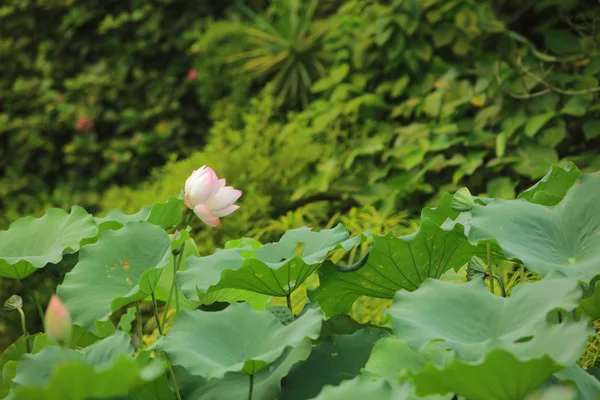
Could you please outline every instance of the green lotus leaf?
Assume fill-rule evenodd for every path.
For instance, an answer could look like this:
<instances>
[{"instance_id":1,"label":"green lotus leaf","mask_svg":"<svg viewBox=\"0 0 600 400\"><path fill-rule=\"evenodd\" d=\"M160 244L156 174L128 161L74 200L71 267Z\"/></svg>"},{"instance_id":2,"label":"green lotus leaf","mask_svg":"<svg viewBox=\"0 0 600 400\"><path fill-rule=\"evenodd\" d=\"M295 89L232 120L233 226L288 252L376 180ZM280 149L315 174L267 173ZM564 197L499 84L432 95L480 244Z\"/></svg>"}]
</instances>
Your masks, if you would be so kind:
<instances>
[{"instance_id":1,"label":"green lotus leaf","mask_svg":"<svg viewBox=\"0 0 600 400\"><path fill-rule=\"evenodd\" d=\"M567 192L582 174L572 162L568 162L564 168L553 166L549 172L538 182L530 188L519 194L518 199L524 199L531 203L547 206L553 206L559 203L563 198Z\"/></svg>"},{"instance_id":2,"label":"green lotus leaf","mask_svg":"<svg viewBox=\"0 0 600 400\"><path fill-rule=\"evenodd\" d=\"M319 272L320 286L314 291L309 293L310 300L318 302L327 315L349 312L355 300L362 296L391 299L397 291L401 289L412 291L416 289L428 278L438 278L450 269L458 269L470 260L474 254L484 255L486 250L470 244L459 227L455 227L447 232L440 227L447 218L454 218L459 215L451 209L452 195L446 193L441 199L438 208L425 208L422 213L420 228L413 234L402 237L395 237L391 233L384 236L372 235L373 243L365 265L353 272L341 272L332 262L326 262Z\"/></svg>"},{"instance_id":3,"label":"green lotus leaf","mask_svg":"<svg viewBox=\"0 0 600 400\"><path fill-rule=\"evenodd\" d=\"M600 399L600 381L577 365L573 364L568 368L562 370L556 373L555 377L563 383L573 383L577 391L577 398L580 400L596 400Z\"/></svg>"},{"instance_id":4,"label":"green lotus leaf","mask_svg":"<svg viewBox=\"0 0 600 400\"><path fill-rule=\"evenodd\" d=\"M40 343L40 337L46 336L42 334L36 334L27 337L22 336L4 350L0 357L0 370L2 373L0 376L0 398L4 399L10 391L13 385L13 380L16 375L18 365L21 359L21 357L30 352L35 354L45 346Z\"/></svg>"},{"instance_id":5,"label":"green lotus leaf","mask_svg":"<svg viewBox=\"0 0 600 400\"><path fill-rule=\"evenodd\" d=\"M11 391L13 384L13 380L16 375L17 368L19 362L14 360L9 360L11 361L6 362L3 367L1 371L0 380L0 398L5 399Z\"/></svg>"},{"instance_id":6,"label":"green lotus leaf","mask_svg":"<svg viewBox=\"0 0 600 400\"><path fill-rule=\"evenodd\" d=\"M469 399L509 400L522 399L542 386L553 373L564 367L546 355L528 360L521 360L506 350L500 349L494 349L485 355L483 360L476 362L469 362L458 359L454 359L442 368L438 368L432 364L428 364L412 377L418 395L424 396L434 394L454 393ZM563 346L565 342L554 342L555 346Z\"/></svg>"},{"instance_id":7,"label":"green lotus leaf","mask_svg":"<svg viewBox=\"0 0 600 400\"><path fill-rule=\"evenodd\" d=\"M500 348L517 355L524 359L539 358L546 354L566 366L575 361L583 350L590 330L588 321L583 319L579 322L566 321L559 325L550 325L547 321L547 314L551 311L576 309L582 291L576 281L560 277L550 277L539 282L522 284L513 289L510 299L491 294L482 281L476 280L462 284L450 283L434 280L424 283L419 290L412 292L401 291L397 293L388 313L391 317L393 330L398 339L417 349L423 348L432 341L441 341L454 351L458 357L466 361L478 361L489 351ZM555 336L565 335L571 346L544 344Z\"/></svg>"},{"instance_id":8,"label":"green lotus leaf","mask_svg":"<svg viewBox=\"0 0 600 400\"><path fill-rule=\"evenodd\" d=\"M147 382L130 392L130 398L137 400L175 400L176 397L169 385L169 381L166 375L164 374L151 382Z\"/></svg>"},{"instance_id":9,"label":"green lotus leaf","mask_svg":"<svg viewBox=\"0 0 600 400\"><path fill-rule=\"evenodd\" d=\"M272 296L287 296L296 289L318 268L329 253L340 248L348 250L360 242L361 236L350 239L348 234L340 224L336 228L314 232L307 228L288 230L277 243L267 244L259 248L241 241L238 246L218 251L206 257L190 257L187 261L185 270L177 272L177 280L184 294L191 300L199 300L202 295L215 290L229 288L240 289Z\"/></svg>"},{"instance_id":10,"label":"green lotus leaf","mask_svg":"<svg viewBox=\"0 0 600 400\"><path fill-rule=\"evenodd\" d=\"M167 302L170 293L174 275L174 257L170 256L167 263L164 267L155 289L155 295L157 299L162 301ZM184 309L191 310L196 309L200 302L189 301L183 294L183 293L179 287L177 289L177 298L174 292L170 303L178 312ZM183 249L182 260L179 266L179 270L185 269L185 260L192 256L198 256L198 251L195 242L190 238L185 243L185 248ZM187 232L186 232L181 236L187 236ZM180 306L177 308L177 303Z\"/></svg>"},{"instance_id":11,"label":"green lotus leaf","mask_svg":"<svg viewBox=\"0 0 600 400\"><path fill-rule=\"evenodd\" d=\"M96 236L98 232L98 228L92 217L82 207L72 206L70 214L61 209L49 209L42 218L24 217L17 220L6 231L0 231L0 277L22 280L32 273L50 263L58 263L63 257L63 252L75 252L79 250L81 243L84 239Z\"/></svg>"},{"instance_id":12,"label":"green lotus leaf","mask_svg":"<svg viewBox=\"0 0 600 400\"><path fill-rule=\"evenodd\" d=\"M477 204L464 220L465 232L472 244L493 241L497 242L507 259L517 259L522 261L527 268L545 276L557 270L567 276L575 277L586 284L600 274L598 267L600 263L600 215L597 211L597 204L600 197L600 175L595 173L581 175L559 203L555 206L545 206L531 203L524 200L491 200L486 206Z\"/></svg>"},{"instance_id":13,"label":"green lotus leaf","mask_svg":"<svg viewBox=\"0 0 600 400\"><path fill-rule=\"evenodd\" d=\"M349 335L332 335L315 346L308 358L294 367L288 376L283 379L283 385L282 398L289 400L303 400L316 396L325 385L338 385L344 380L350 379L358 375L367 361L376 342L381 338L390 335L386 330L374 328L366 328Z\"/></svg>"},{"instance_id":14,"label":"green lotus leaf","mask_svg":"<svg viewBox=\"0 0 600 400\"><path fill-rule=\"evenodd\" d=\"M57 293L71 314L74 323L94 333L98 331L95 321L100 320L104 321L116 310L127 304L141 299L151 294L155 289L163 267L168 261L171 254L169 237L163 229L147 222L131 222L118 231L105 231L96 243L84 247L80 253L79 261L72 271L66 274L63 284L57 288Z\"/></svg>"},{"instance_id":15,"label":"green lotus leaf","mask_svg":"<svg viewBox=\"0 0 600 400\"><path fill-rule=\"evenodd\" d=\"M156 202L151 205L143 208L135 214L128 215L119 210L109 210L104 217L96 217L94 218L102 231L109 229L119 229L130 222L145 221L160 226L165 229L169 229L177 224L181 221L182 214L181 209L183 204L182 200L170 195L165 203Z\"/></svg>"},{"instance_id":16,"label":"green lotus leaf","mask_svg":"<svg viewBox=\"0 0 600 400\"><path fill-rule=\"evenodd\" d=\"M399 385L378 377L360 375L350 380L346 380L337 386L326 385L319 395L313 398L313 400L363 400L366 398L381 400L417 400L421 399L434 400L450 400L453 395L443 396L438 396L420 397L415 394L412 384L406 383Z\"/></svg>"},{"instance_id":17,"label":"green lotus leaf","mask_svg":"<svg viewBox=\"0 0 600 400\"><path fill-rule=\"evenodd\" d=\"M162 373L163 369L158 367L154 364L143 367L135 360L126 355L122 355L103 368L95 368L79 359L65 360L56 366L45 384L33 386L21 386L14 389L11 400L29 400L33 399L56 400L81 400L124 397L131 391L146 383L155 380L158 372Z\"/></svg>"},{"instance_id":18,"label":"green lotus leaf","mask_svg":"<svg viewBox=\"0 0 600 400\"><path fill-rule=\"evenodd\" d=\"M570 387L558 386L554 385L540 390L539 391L528 396L525 400L576 400L578 399L576 390Z\"/></svg>"},{"instance_id":19,"label":"green lotus leaf","mask_svg":"<svg viewBox=\"0 0 600 400\"><path fill-rule=\"evenodd\" d=\"M400 341L395 338L384 338L376 343L366 364L364 369L365 373L385 378L391 381L398 381L407 380L410 374L421 371L427 364L431 364L442 367L448 364L453 357L453 353L445 349L438 343L430 343L426 347L419 351L413 349L407 343Z\"/></svg>"},{"instance_id":20,"label":"green lotus leaf","mask_svg":"<svg viewBox=\"0 0 600 400\"><path fill-rule=\"evenodd\" d=\"M223 378L228 371L251 375L255 374L281 357L286 348L297 346L305 342L318 337L321 327L322 316L319 309L310 309L290 325L283 326L272 313L254 310L249 304L237 303L217 313L197 310L192 312L182 311L177 320L166 336L158 338L158 347L166 353L173 364L183 366L190 374L200 376L208 380L215 378Z\"/></svg>"},{"instance_id":21,"label":"green lotus leaf","mask_svg":"<svg viewBox=\"0 0 600 400\"><path fill-rule=\"evenodd\" d=\"M226 373L224 378L206 380L201 377L191 375L179 366L175 369L181 393L183 399L224 400L236 400L248 398L249 384L249 377L242 374L230 372ZM304 341L294 347L286 349L281 357L271 364L269 368L265 368L258 372L254 377L253 399L270 400L277 400L281 399L280 395L283 377L287 375L294 364L307 358L311 352L312 344L308 341Z\"/></svg>"}]
</instances>

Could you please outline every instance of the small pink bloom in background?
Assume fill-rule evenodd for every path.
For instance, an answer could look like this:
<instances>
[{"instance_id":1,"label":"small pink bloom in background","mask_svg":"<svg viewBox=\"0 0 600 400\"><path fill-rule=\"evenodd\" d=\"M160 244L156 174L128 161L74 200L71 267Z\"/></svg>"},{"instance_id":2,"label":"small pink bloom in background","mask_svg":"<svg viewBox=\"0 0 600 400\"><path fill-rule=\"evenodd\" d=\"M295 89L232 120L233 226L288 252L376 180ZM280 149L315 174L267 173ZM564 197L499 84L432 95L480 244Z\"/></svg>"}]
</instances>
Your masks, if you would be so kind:
<instances>
[{"instance_id":1,"label":"small pink bloom in background","mask_svg":"<svg viewBox=\"0 0 600 400\"><path fill-rule=\"evenodd\" d=\"M60 299L56 295L52 295L45 314L44 324L45 332L50 339L61 344L66 344L70 341L72 328L72 322L70 314Z\"/></svg>"},{"instance_id":2,"label":"small pink bloom in background","mask_svg":"<svg viewBox=\"0 0 600 400\"><path fill-rule=\"evenodd\" d=\"M94 127L94 123L93 120L86 116L81 116L77 122L75 127L77 131L82 132L87 132L91 131Z\"/></svg>"},{"instance_id":3,"label":"small pink bloom in background","mask_svg":"<svg viewBox=\"0 0 600 400\"><path fill-rule=\"evenodd\" d=\"M192 69L194 68L190 69L189 70L187 73L187 78L190 80L195 80L197 76L197 72L196 69Z\"/></svg>"},{"instance_id":4,"label":"small pink bloom in background","mask_svg":"<svg viewBox=\"0 0 600 400\"><path fill-rule=\"evenodd\" d=\"M184 200L187 207L193 210L196 215L204 222L208 225L215 227L220 224L220 218L228 215L237 210L239 206L233 204L242 194L242 192L226 185L226 179L219 179L213 169L204 166L199 169L194 171L185 184L185 193Z\"/></svg>"}]
</instances>

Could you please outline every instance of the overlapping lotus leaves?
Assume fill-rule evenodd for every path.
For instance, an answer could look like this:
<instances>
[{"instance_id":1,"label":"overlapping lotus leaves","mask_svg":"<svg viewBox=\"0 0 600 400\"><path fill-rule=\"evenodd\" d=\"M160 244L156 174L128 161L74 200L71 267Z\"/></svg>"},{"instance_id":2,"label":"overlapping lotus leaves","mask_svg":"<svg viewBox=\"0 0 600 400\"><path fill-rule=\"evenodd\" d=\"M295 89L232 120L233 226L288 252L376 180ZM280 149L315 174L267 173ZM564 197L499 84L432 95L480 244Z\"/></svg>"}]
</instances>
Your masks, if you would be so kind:
<instances>
[{"instance_id":1,"label":"overlapping lotus leaves","mask_svg":"<svg viewBox=\"0 0 600 400\"><path fill-rule=\"evenodd\" d=\"M103 217L95 217L96 221L102 231L109 229L118 229L130 222L146 221L152 224L160 226L165 229L169 229L179 223L182 215L181 208L183 201L170 195L164 203L157 202L143 208L135 214L128 215L119 210L111 210Z\"/></svg>"},{"instance_id":2,"label":"overlapping lotus leaves","mask_svg":"<svg viewBox=\"0 0 600 400\"><path fill-rule=\"evenodd\" d=\"M174 367L178 378L182 398L187 399L220 400L237 400L247 398L248 394L249 377L242 374L230 372L226 373L224 378L207 380L201 377L191 375L180 367ZM280 400L282 380L296 363L306 359L311 352L312 344L307 340L294 347L286 349L281 357L268 367L261 370L254 377L253 399L265 400Z\"/></svg>"},{"instance_id":3,"label":"overlapping lotus leaves","mask_svg":"<svg viewBox=\"0 0 600 400\"><path fill-rule=\"evenodd\" d=\"M556 166L552 166L551 170L538 182L530 188L519 194L518 199L524 199L531 203L547 206L553 206L559 203L563 198L567 192L582 174L572 162L568 162L564 168Z\"/></svg>"},{"instance_id":4,"label":"overlapping lotus leaves","mask_svg":"<svg viewBox=\"0 0 600 400\"><path fill-rule=\"evenodd\" d=\"M320 271L320 287L308 295L312 301L318 301L324 311L329 315L348 312L356 299L361 296L366 296L391 299L398 290L402 289L410 291L417 289L423 281L429 278L438 278L445 272L452 268L457 269L464 265L475 254L484 255L486 250L470 244L465 237L461 228L455 227L449 231L439 228L447 218L455 218L459 215L451 209L452 195L446 193L441 199L438 208L425 208L422 213L420 228L413 234L402 237L395 237L391 233L384 236L372 235L373 243L365 265L353 272L341 272L332 262L325 262Z\"/></svg>"},{"instance_id":5,"label":"overlapping lotus leaves","mask_svg":"<svg viewBox=\"0 0 600 400\"><path fill-rule=\"evenodd\" d=\"M576 364L574 364L567 368L556 373L555 377L565 384L574 384L577 390L577 398L580 400L596 400L600 398L600 381L595 377L591 375Z\"/></svg>"},{"instance_id":6,"label":"overlapping lotus leaves","mask_svg":"<svg viewBox=\"0 0 600 400\"><path fill-rule=\"evenodd\" d=\"M309 310L291 324L283 326L272 313L256 311L249 304L236 303L217 313L197 310L192 312L182 311L177 320L167 335L158 339L158 347L166 352L172 363L184 367L190 374L200 376L208 380L215 378L223 378L227 372L233 372L251 375L257 373L280 358L287 348L293 348L318 337L321 327L322 317L321 310L314 308Z\"/></svg>"},{"instance_id":7,"label":"overlapping lotus leaves","mask_svg":"<svg viewBox=\"0 0 600 400\"><path fill-rule=\"evenodd\" d=\"M156 287L162 268L167 262L171 254L169 237L163 229L147 222L131 222L118 231L107 231L102 234L97 243L86 246L80 252L79 261L72 271L66 274L63 284L57 288L57 293L65 304L73 319L73 323L93 332L99 330L95 325L96 320L106 320L112 312L125 305L150 295Z\"/></svg>"},{"instance_id":8,"label":"overlapping lotus leaves","mask_svg":"<svg viewBox=\"0 0 600 400\"><path fill-rule=\"evenodd\" d=\"M319 342L313 349L308 359L296 365L283 381L283 387L282 398L289 400L303 400L316 396L325 385L338 385L344 380L350 379L358 375L369 358L374 345L380 338L389 336L388 332L382 329L374 328L366 328L349 335L332 335L326 339Z\"/></svg>"},{"instance_id":9,"label":"overlapping lotus leaves","mask_svg":"<svg viewBox=\"0 0 600 400\"><path fill-rule=\"evenodd\" d=\"M71 252L78 251L83 240L97 235L98 228L92 216L87 213L83 208L74 205L69 213L61 209L49 209L42 218L24 217L17 220L5 231L0 231L0 277L16 279L23 279L32 274L37 269L42 268L49 263L57 263L62 259L64 251Z\"/></svg>"},{"instance_id":10,"label":"overlapping lotus leaves","mask_svg":"<svg viewBox=\"0 0 600 400\"><path fill-rule=\"evenodd\" d=\"M9 399L14 400L29 400L33 399L56 400L85 400L93 398L118 398L127 394L147 382L152 381L163 373L163 368L156 363L143 367L135 360L125 355L121 356L103 368L96 368L78 359L64 361L57 365L53 373L43 385L20 387L16 388Z\"/></svg>"},{"instance_id":11,"label":"overlapping lotus leaves","mask_svg":"<svg viewBox=\"0 0 600 400\"><path fill-rule=\"evenodd\" d=\"M600 173L581 175L559 203L555 206L547 206L534 204L524 200L490 200L485 206L478 203L462 222L465 226L465 233L473 244L490 241L496 241L508 259L520 259L527 268L544 276L556 271L574 277L587 284L600 273L600 213L598 213L598 200L600 196Z\"/></svg>"},{"instance_id":12,"label":"overlapping lotus leaves","mask_svg":"<svg viewBox=\"0 0 600 400\"><path fill-rule=\"evenodd\" d=\"M432 364L428 364L412 378L418 395L424 396L429 394L454 393L469 399L509 400L522 399L542 386L552 374L565 367L546 355L528 360L521 360L511 353L502 349L494 349L485 355L483 360L476 362L469 362L458 359L454 359L442 368L438 368ZM556 346L563 346L564 342L559 341L552 344Z\"/></svg>"},{"instance_id":13,"label":"overlapping lotus leaves","mask_svg":"<svg viewBox=\"0 0 600 400\"><path fill-rule=\"evenodd\" d=\"M23 394L38 393L35 391L23 390L19 388L38 388L41 393L56 395L57 394L42 388L47 385L57 390L67 398L65 391L69 387L56 388L57 382L65 382L65 370L70 370L72 366L89 367L88 373L107 369L122 357L132 360L133 349L130 344L130 338L120 331L80 351L54 346L46 346L35 354L24 354L17 368L17 372L13 381L15 393L20 394L15 398L28 398ZM43 397L28 397L30 398L47 398ZM53 383L50 381L58 381Z\"/></svg>"},{"instance_id":14,"label":"overlapping lotus leaves","mask_svg":"<svg viewBox=\"0 0 600 400\"><path fill-rule=\"evenodd\" d=\"M406 343L395 338L384 338L376 343L366 364L364 370L365 373L385 378L391 381L404 381L410 378L411 374L421 371L427 364L431 364L442 367L448 364L453 358L453 354L445 349L437 343L430 343L426 347L419 351L412 348Z\"/></svg>"},{"instance_id":15,"label":"overlapping lotus leaves","mask_svg":"<svg viewBox=\"0 0 600 400\"><path fill-rule=\"evenodd\" d=\"M423 399L430 400L450 400L453 395L441 396L436 395L425 397L420 397L416 395L412 384L406 383L400 385L378 377L360 375L350 380L346 380L337 386L326 385L319 395L313 398L313 400L362 400L366 399L389 400L419 400Z\"/></svg>"},{"instance_id":16,"label":"overlapping lotus leaves","mask_svg":"<svg viewBox=\"0 0 600 400\"><path fill-rule=\"evenodd\" d=\"M161 275L155 289L155 295L157 299L162 301L167 302L171 289L174 276L174 257L169 257L167 264L163 268ZM198 306L198 302L188 300L182 293L180 288L176 288L177 292L171 295L171 304L178 312L182 309L193 310ZM183 231L181 236L189 238L185 241L185 246L183 250L182 259L183 261L192 256L196 256L199 254L194 240L190 238L187 231ZM185 262L181 262L178 269L181 270L185 268ZM173 249L173 239L171 242L171 249ZM179 246L184 245L182 241Z\"/></svg>"},{"instance_id":17,"label":"overlapping lotus leaves","mask_svg":"<svg viewBox=\"0 0 600 400\"><path fill-rule=\"evenodd\" d=\"M589 323L583 319L579 322L566 321L559 325L550 325L547 321L547 313L554 310L571 310L577 307L582 292L576 281L557 277L548 278L536 283L524 283L513 289L511 297L505 298L491 294L483 283L478 280L463 284L448 283L430 279L415 292L402 291L397 293L388 312L392 319L392 327L398 339L404 341L415 349L421 349L432 341L441 341L455 352L459 359L476 362L492 349L503 349L515 355L520 359L535 359L547 354L554 360L566 366L574 362L584 349L587 336L590 332ZM570 346L557 345L561 342L570 342Z\"/></svg>"},{"instance_id":18,"label":"overlapping lotus leaves","mask_svg":"<svg viewBox=\"0 0 600 400\"><path fill-rule=\"evenodd\" d=\"M259 248L244 242L235 247L217 251L212 255L204 257L190 257L187 261L185 271L177 272L177 281L184 294L191 300L199 300L202 295L210 291L227 288L241 289L272 296L287 296L301 285L321 264L328 254L339 248L349 250L361 241L361 235L351 239L341 224L333 229L312 232L309 228L300 228L287 231L277 243L267 244Z\"/></svg>"}]
</instances>

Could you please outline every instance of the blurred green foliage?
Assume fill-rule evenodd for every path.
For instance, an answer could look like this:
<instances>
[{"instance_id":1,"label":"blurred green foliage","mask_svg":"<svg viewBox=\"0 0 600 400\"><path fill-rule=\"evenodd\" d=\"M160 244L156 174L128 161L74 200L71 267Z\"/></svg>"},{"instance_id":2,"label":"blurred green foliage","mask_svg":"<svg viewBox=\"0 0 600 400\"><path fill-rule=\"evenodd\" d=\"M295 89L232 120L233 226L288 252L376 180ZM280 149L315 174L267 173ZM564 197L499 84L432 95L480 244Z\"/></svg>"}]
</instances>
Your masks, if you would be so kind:
<instances>
[{"instance_id":1,"label":"blurred green foliage","mask_svg":"<svg viewBox=\"0 0 600 400\"><path fill-rule=\"evenodd\" d=\"M45 207L79 204L94 212L117 208L130 213L179 193L192 170L206 164L243 192L239 209L214 230L195 222L195 238L203 255L231 240L245 235L274 241L287 229L305 225L329 227L341 221L353 234L367 230L405 234L415 228L412 219L424 205L435 203L440 194L467 185L475 195L510 198L546 173L551 165L571 160L583 171L600 169L600 79L600 9L595 1L557 0L408 0L232 1L134 0L127 2L91 0L8 0L0 9L0 227L24 214L42 214ZM361 321L376 318L383 304L375 303L356 310Z\"/></svg>"},{"instance_id":2,"label":"blurred green foliage","mask_svg":"<svg viewBox=\"0 0 600 400\"><path fill-rule=\"evenodd\" d=\"M300 90L293 93L282 87L272 74L258 75L249 87L234 87L212 107L213 123L206 148L185 161L170 163L140 188L112 188L102 200L103 209L124 208L133 213L151 197L160 199L179 190L192 169L207 163L243 190L242 208L220 229L199 234L201 250L210 251L225 240L247 234L276 236L288 228L305 224L325 226L348 211L371 207L389 218L402 209L410 218L426 203L434 203L440 194L466 185L481 195L510 198L519 190L545 174L551 165L571 159L583 170L600 167L600 159L596 150L600 133L600 108L597 103L600 69L599 36L592 18L600 16L598 7L591 11L580 3L541 1L527 5L517 2L446 1L424 0L379 2L358 0L319 3L306 35L319 36L319 51L331 55L325 75L312 84L308 104L298 111L292 107L304 97ZM267 35L269 20L280 21L282 15L291 15L289 9L274 1L261 17L245 18L245 8L238 12L241 23L231 19L208 26L206 33L191 47L200 59L220 59L224 74L244 75L249 64L228 63L231 57L244 58L252 45L262 58L268 47L266 40L261 48L249 31ZM303 64L290 53L275 52L268 57L280 59L272 67ZM286 101L282 110L279 99L294 94L298 99ZM234 39L245 33L249 36L248 43Z\"/></svg>"},{"instance_id":3,"label":"blurred green foliage","mask_svg":"<svg viewBox=\"0 0 600 400\"><path fill-rule=\"evenodd\" d=\"M166 0L156 1L53 0L8 0L0 5L0 154L0 207L3 211L0 224L4 225L25 213L37 212L46 203L65 206L71 203L94 204L103 188L110 184L133 184L145 178L152 167L163 165L168 159L181 156L187 148L202 146L209 123L206 111L194 90L194 81L188 73L193 64L188 49L207 18L220 18L230 2Z\"/></svg>"}]
</instances>

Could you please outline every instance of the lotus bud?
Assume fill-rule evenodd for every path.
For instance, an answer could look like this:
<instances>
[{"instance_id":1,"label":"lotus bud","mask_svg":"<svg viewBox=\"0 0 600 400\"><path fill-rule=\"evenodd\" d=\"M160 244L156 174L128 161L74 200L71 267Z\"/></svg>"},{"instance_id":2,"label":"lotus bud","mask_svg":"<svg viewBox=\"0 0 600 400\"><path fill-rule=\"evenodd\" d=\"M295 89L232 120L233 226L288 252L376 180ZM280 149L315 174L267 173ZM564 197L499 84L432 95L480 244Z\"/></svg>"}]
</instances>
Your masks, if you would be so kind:
<instances>
[{"instance_id":1,"label":"lotus bud","mask_svg":"<svg viewBox=\"0 0 600 400\"><path fill-rule=\"evenodd\" d=\"M218 178L213 169L204 166L199 169L194 171L185 184L185 190L184 201L187 207L191 209L203 222L210 226L217 227L220 223L220 218L228 215L237 210L239 206L233 204L242 194L241 190L237 190L230 186L226 186L226 180Z\"/></svg>"},{"instance_id":2,"label":"lotus bud","mask_svg":"<svg viewBox=\"0 0 600 400\"><path fill-rule=\"evenodd\" d=\"M47 310L46 309L44 324L46 333L49 339L63 345L69 342L71 337L72 325L72 320L68 311L59 298L55 295L53 295L50 300Z\"/></svg>"},{"instance_id":3,"label":"lotus bud","mask_svg":"<svg viewBox=\"0 0 600 400\"><path fill-rule=\"evenodd\" d=\"M467 188L461 188L454 194L451 205L453 211L458 212L468 212L474 207L475 203L473 198L471 194Z\"/></svg>"}]
</instances>

